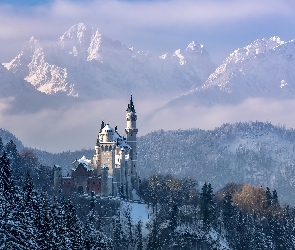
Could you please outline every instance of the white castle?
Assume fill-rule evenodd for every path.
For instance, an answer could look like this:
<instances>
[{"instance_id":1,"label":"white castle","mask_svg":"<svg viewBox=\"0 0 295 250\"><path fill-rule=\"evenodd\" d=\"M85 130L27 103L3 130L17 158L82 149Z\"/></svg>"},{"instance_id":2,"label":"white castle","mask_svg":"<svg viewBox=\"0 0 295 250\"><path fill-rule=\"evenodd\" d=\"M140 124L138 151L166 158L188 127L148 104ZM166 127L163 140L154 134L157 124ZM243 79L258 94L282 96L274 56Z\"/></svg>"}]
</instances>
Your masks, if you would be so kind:
<instances>
[{"instance_id":1,"label":"white castle","mask_svg":"<svg viewBox=\"0 0 295 250\"><path fill-rule=\"evenodd\" d=\"M117 132L117 127L113 128L108 124L106 124L102 121L95 148L95 152L92 161L82 158L73 162L71 176L62 177L62 172L59 166L54 166L54 187L55 191L61 188L62 192L66 193L71 192L89 193L93 192L102 196L107 196L122 197L128 199L134 199L133 195L138 189L137 158L137 136L138 130L136 124L137 116L131 94L131 98L126 111L126 117L127 125L125 130L126 136L122 136Z\"/></svg>"}]
</instances>

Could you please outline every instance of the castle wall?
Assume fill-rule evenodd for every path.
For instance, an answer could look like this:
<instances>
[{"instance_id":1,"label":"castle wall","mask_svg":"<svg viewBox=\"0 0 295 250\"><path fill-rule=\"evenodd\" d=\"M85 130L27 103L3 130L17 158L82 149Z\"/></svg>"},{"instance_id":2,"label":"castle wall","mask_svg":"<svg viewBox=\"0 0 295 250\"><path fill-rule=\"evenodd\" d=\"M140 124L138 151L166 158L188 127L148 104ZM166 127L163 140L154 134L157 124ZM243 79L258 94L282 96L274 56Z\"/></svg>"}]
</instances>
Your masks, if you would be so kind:
<instances>
[{"instance_id":1,"label":"castle wall","mask_svg":"<svg viewBox=\"0 0 295 250\"><path fill-rule=\"evenodd\" d=\"M89 177L87 181L87 193L95 192L93 193L97 194L100 194L101 192L101 177Z\"/></svg>"},{"instance_id":2,"label":"castle wall","mask_svg":"<svg viewBox=\"0 0 295 250\"><path fill-rule=\"evenodd\" d=\"M115 161L115 155L113 150L109 151L110 146L112 147L112 145L102 145L101 148L105 149L101 152L100 157L101 155L101 161L100 159L101 165L101 166L105 165L109 167L108 175L113 175L113 169ZM107 152L106 150L107 148L108 150Z\"/></svg>"},{"instance_id":3,"label":"castle wall","mask_svg":"<svg viewBox=\"0 0 295 250\"><path fill-rule=\"evenodd\" d=\"M62 191L63 193L67 194L71 193L75 191L75 182L73 178L71 177L62 177L61 181L61 185Z\"/></svg>"}]
</instances>

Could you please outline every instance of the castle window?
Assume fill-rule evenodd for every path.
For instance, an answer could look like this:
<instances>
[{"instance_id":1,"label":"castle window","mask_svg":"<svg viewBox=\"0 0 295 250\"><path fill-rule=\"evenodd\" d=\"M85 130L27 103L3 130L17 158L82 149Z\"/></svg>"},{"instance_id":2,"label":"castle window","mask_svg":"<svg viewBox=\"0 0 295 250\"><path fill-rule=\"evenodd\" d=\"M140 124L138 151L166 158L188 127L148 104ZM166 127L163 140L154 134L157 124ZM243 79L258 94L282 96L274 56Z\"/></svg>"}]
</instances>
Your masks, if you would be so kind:
<instances>
[{"instance_id":1,"label":"castle window","mask_svg":"<svg viewBox=\"0 0 295 250\"><path fill-rule=\"evenodd\" d=\"M108 146L106 146L105 149L105 151L108 151Z\"/></svg>"},{"instance_id":2,"label":"castle window","mask_svg":"<svg viewBox=\"0 0 295 250\"><path fill-rule=\"evenodd\" d=\"M70 182L67 183L70 185Z\"/></svg>"},{"instance_id":3,"label":"castle window","mask_svg":"<svg viewBox=\"0 0 295 250\"><path fill-rule=\"evenodd\" d=\"M110 146L109 151L112 151L112 146Z\"/></svg>"},{"instance_id":4,"label":"castle window","mask_svg":"<svg viewBox=\"0 0 295 250\"><path fill-rule=\"evenodd\" d=\"M104 150L104 146L102 146L101 149L102 153Z\"/></svg>"}]
</instances>

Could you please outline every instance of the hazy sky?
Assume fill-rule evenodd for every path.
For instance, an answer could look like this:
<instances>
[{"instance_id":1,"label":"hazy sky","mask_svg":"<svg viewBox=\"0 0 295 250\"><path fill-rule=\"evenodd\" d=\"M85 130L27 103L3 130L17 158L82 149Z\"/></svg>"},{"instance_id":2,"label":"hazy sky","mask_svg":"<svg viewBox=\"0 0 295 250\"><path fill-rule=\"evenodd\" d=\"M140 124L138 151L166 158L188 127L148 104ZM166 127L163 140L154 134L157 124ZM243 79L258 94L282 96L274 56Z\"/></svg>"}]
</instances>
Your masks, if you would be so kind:
<instances>
[{"instance_id":1,"label":"hazy sky","mask_svg":"<svg viewBox=\"0 0 295 250\"><path fill-rule=\"evenodd\" d=\"M179 49L184 49L193 40L203 44L215 62L220 63L232 52L236 49L247 45L256 39L278 36L285 42L295 38L295 0L161 0L148 1L100 0L67 1L59 0L55 1L47 0L0 0L0 62L8 62L16 56L32 35L43 42L55 41L73 25L82 22L91 27L98 28L100 32L114 40L118 39L129 47L133 46L135 50L147 50L159 55ZM119 125L120 131L124 131L125 123L125 110L128 100L111 100L91 102L65 110L42 110L36 113L28 114L6 115L7 100L0 100L0 126L12 132L28 146L40 148L45 148L50 151L74 150L84 147L88 148L94 146L100 122L102 117L113 125ZM154 109L158 103L141 103L135 98L139 121L140 135L156 129L201 128L208 129L213 128L227 122L258 120L264 121L269 120L275 124L285 123L289 126L294 126L295 103L290 101L275 103L270 103L260 99L248 100L238 106L232 107L224 107L220 106L209 109L202 107L195 109L189 106L179 112L164 110L149 121L142 118ZM109 109L117 112L109 114L101 113L101 107L109 104ZM182 117L177 116L180 112Z\"/></svg>"},{"instance_id":2,"label":"hazy sky","mask_svg":"<svg viewBox=\"0 0 295 250\"><path fill-rule=\"evenodd\" d=\"M171 52L179 48L183 49L193 40L203 44L210 53L213 61L219 63L235 49L246 45L259 38L268 38L275 35L286 41L290 40L295 38L294 30L295 24L295 0L210 0L171 0L137 1L101 0L65 1L59 0L55 1L47 0L2 0L0 4L0 44L1 48L0 61L5 62L9 61L20 52L21 48L32 35L41 40L55 40L60 36L71 26L82 21L89 26L97 28L104 34L113 39L117 39L128 46L134 46L136 50L148 50L160 55L167 52Z\"/></svg>"}]
</instances>

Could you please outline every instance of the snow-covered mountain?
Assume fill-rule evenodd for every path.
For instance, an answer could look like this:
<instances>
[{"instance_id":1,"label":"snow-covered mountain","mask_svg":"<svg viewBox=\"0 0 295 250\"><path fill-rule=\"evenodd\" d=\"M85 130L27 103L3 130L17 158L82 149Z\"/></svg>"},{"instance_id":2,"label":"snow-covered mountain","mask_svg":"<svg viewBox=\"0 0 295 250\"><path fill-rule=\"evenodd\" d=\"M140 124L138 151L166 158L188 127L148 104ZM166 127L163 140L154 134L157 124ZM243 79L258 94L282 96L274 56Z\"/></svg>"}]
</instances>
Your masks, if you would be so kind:
<instances>
[{"instance_id":1,"label":"snow-covered mountain","mask_svg":"<svg viewBox=\"0 0 295 250\"><path fill-rule=\"evenodd\" d=\"M247 98L253 98L288 99L295 99L295 39L288 42L283 41L278 37L272 37L269 39L259 39L247 46L236 50L227 57L225 61L209 76L204 85L181 95L171 100L169 105L190 104L194 103L210 105L219 104L235 104L241 102Z\"/></svg>"},{"instance_id":2,"label":"snow-covered mountain","mask_svg":"<svg viewBox=\"0 0 295 250\"><path fill-rule=\"evenodd\" d=\"M70 104L74 97L69 97L65 99L64 98L60 98L60 94L54 95L48 95L35 89L34 87L20 76L19 75L7 70L4 66L0 65L0 85L1 89L0 93L1 103L4 103L5 106L3 110L1 110L9 113L30 112L34 112L43 108L56 108L61 106L65 107Z\"/></svg>"},{"instance_id":3,"label":"snow-covered mountain","mask_svg":"<svg viewBox=\"0 0 295 250\"><path fill-rule=\"evenodd\" d=\"M115 41L105 36L95 29L87 27L81 23L73 26L60 37L57 41L50 44L44 44L33 37L18 55L10 63L3 63L6 69L30 83L39 91L51 95L59 93L69 96L88 99L96 99L121 96L127 94L133 93L139 96L147 96L164 94L175 95L202 85L215 67L210 58L209 54L202 45L192 41L185 50L177 50L173 53L156 56L149 52L136 51L132 48L122 45L120 41Z\"/></svg>"},{"instance_id":4,"label":"snow-covered mountain","mask_svg":"<svg viewBox=\"0 0 295 250\"><path fill-rule=\"evenodd\" d=\"M153 174L165 174L181 177L191 177L201 182L210 182L217 189L219 189L229 182L244 183L249 183L256 186L263 185L277 190L282 200L289 203L294 200L295 182L295 130L273 125L269 123L255 122L245 123L225 124L220 127L213 130L190 129L192 130L159 131L153 132L139 138L138 147L138 164L141 177Z\"/></svg>"}]
</instances>

